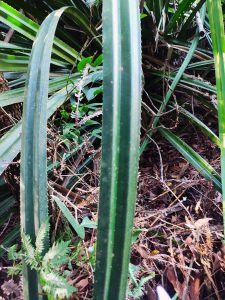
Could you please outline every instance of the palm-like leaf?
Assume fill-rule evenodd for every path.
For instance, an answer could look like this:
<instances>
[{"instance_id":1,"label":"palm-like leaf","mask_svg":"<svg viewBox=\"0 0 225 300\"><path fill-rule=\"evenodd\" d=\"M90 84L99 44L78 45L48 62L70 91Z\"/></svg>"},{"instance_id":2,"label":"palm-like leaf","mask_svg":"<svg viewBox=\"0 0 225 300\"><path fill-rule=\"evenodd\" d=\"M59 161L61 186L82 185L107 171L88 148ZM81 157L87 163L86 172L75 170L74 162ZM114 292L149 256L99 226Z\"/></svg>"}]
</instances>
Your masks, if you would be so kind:
<instances>
[{"instance_id":1,"label":"palm-like leaf","mask_svg":"<svg viewBox=\"0 0 225 300\"><path fill-rule=\"evenodd\" d=\"M54 41L55 31L59 20L61 16L66 10L71 12L71 9L64 7L57 11L52 12L45 20L41 26L33 47L28 72L28 78L26 84L26 89L24 103L24 109L22 133L21 168L21 219L22 229L31 236L31 240L34 242L37 231L41 224L47 220L48 216L47 178L47 161L46 156L47 134L47 112L48 84L52 49ZM36 274L32 274L28 267L24 269L24 299L33 299L37 297L38 286L33 284L38 281L33 278ZM44 253L48 248L48 237L45 237L44 243Z\"/></svg>"},{"instance_id":2,"label":"palm-like leaf","mask_svg":"<svg viewBox=\"0 0 225 300\"><path fill-rule=\"evenodd\" d=\"M224 30L223 15L222 6L220 1L207 0L211 32L212 38L214 57L215 63L216 77L217 99L218 106L219 128L219 132L221 147L221 174L222 180L223 202L224 231L225 233L225 37Z\"/></svg>"},{"instance_id":3,"label":"palm-like leaf","mask_svg":"<svg viewBox=\"0 0 225 300\"><path fill-rule=\"evenodd\" d=\"M103 3L103 29L104 51L104 89L103 112L103 133L102 156L99 214L97 245L95 288L94 299L124 299L127 284L129 257L136 193L139 142L141 91L141 60L140 37L140 23L138 9L138 1L127 1L111 0Z\"/></svg>"}]
</instances>

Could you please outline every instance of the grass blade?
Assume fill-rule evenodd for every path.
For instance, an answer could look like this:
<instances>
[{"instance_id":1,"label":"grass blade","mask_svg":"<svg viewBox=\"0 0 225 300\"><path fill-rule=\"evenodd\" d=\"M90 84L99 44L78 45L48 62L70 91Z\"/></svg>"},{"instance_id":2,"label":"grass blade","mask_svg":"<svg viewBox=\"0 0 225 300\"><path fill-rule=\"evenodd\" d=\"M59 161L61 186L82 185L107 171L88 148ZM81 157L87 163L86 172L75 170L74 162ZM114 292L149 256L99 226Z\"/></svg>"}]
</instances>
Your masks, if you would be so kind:
<instances>
[{"instance_id":1,"label":"grass blade","mask_svg":"<svg viewBox=\"0 0 225 300\"><path fill-rule=\"evenodd\" d=\"M18 56L9 54L5 54L1 53L0 56L0 67L1 71L9 71L22 72L26 72L28 63L29 61L29 57L25 56Z\"/></svg>"},{"instance_id":2,"label":"grass blade","mask_svg":"<svg viewBox=\"0 0 225 300\"><path fill-rule=\"evenodd\" d=\"M213 131L194 115L185 109L181 107L179 107L180 112L186 117L193 123L193 125L197 126L202 132L206 136L216 145L219 147L221 147L220 139L219 138Z\"/></svg>"}]
</instances>

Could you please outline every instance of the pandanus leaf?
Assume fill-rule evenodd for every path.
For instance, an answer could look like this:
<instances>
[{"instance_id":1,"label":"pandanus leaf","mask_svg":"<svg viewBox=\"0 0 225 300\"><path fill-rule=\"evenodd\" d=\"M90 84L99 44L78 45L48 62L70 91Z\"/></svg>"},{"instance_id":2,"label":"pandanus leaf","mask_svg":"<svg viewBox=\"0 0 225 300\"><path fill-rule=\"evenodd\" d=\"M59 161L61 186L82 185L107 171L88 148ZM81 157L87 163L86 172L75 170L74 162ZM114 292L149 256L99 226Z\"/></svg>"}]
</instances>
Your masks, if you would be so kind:
<instances>
[{"instance_id":1,"label":"pandanus leaf","mask_svg":"<svg viewBox=\"0 0 225 300\"><path fill-rule=\"evenodd\" d=\"M225 37L224 30L223 13L221 1L207 0L207 5L210 24L211 33L213 48L215 66L216 80L217 101L218 105L219 132L220 141L221 147L221 169L222 187L223 207L224 229L225 233Z\"/></svg>"},{"instance_id":2,"label":"pandanus leaf","mask_svg":"<svg viewBox=\"0 0 225 300\"><path fill-rule=\"evenodd\" d=\"M21 169L21 181L20 185L21 193L21 225L22 231L29 235L34 243L39 228L48 218L47 168L47 159L46 155L47 141L47 121L48 111L47 107L48 93L48 87L50 68L51 57L55 33L58 22L64 11L72 13L71 8L65 7L51 13L45 20L41 26L33 46L28 71L28 76L26 84L24 102L22 128ZM35 299L42 298L40 288L38 284L38 277L36 272L25 265L24 270L24 283L23 287L24 293L24 299ZM49 243L48 236L44 239L44 252L48 251ZM50 106L49 110L52 111Z\"/></svg>"},{"instance_id":3,"label":"pandanus leaf","mask_svg":"<svg viewBox=\"0 0 225 300\"><path fill-rule=\"evenodd\" d=\"M141 96L141 51L140 30L139 1L110 0L103 2L103 37L104 51L103 77L104 85L103 108L103 134L101 172L100 196L98 226L96 268L95 276L94 299L125 299L128 274L128 266L130 254L131 237L136 196L137 176L139 152L140 118Z\"/></svg>"}]
</instances>

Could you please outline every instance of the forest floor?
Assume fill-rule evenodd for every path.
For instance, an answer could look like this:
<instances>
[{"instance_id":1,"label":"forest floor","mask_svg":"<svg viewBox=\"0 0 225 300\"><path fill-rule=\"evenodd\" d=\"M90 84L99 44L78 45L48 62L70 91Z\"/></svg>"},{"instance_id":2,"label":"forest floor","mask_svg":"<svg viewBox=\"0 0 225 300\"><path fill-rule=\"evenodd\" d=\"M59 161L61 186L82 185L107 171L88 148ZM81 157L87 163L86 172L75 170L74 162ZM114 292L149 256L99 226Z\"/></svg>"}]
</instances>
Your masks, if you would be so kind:
<instances>
[{"instance_id":1,"label":"forest floor","mask_svg":"<svg viewBox=\"0 0 225 300\"><path fill-rule=\"evenodd\" d=\"M177 294L178 299L192 300L203 299L225 299L224 254L222 249L223 227L221 196L213 187L211 183L206 181L175 149L163 140L157 139L157 143L152 143L149 148L142 156L140 160L138 187L138 193L135 216L133 241L131 258L132 270L136 283L130 278L130 289L133 295L133 299L137 299L142 290L144 291L142 299L157 300L155 289L158 284L162 284L171 295ZM71 247L74 252L73 263L73 268L69 282L79 289L72 299L91 299L93 283L93 273L91 251L95 245L96 235L96 229L87 229L85 240L81 242L72 237ZM100 156L98 152L93 162L80 176L79 183L69 195L69 199L76 205L79 219L89 218L93 222L97 222L97 206L99 189L98 184L99 174ZM181 137L208 160L215 169L219 170L219 152L215 147L193 128L192 135L185 134ZM6 273L9 262L3 257L1 264L1 273L0 277L3 299L21 299L19 293L17 298L7 297L7 289L13 288L22 290L17 280L6 279ZM55 220L52 235L66 239L71 238L71 233L69 229L65 230L66 226L61 218L61 214L50 203L53 219ZM65 191L60 191L60 176L58 172L49 184L54 188L65 195ZM15 219L11 219L6 226L11 227L19 222L19 217L16 213ZM95 153L94 148L89 145L85 155ZM63 183L63 172L61 168L61 181ZM81 152L80 161L84 160ZM3 227L6 234L7 228Z\"/></svg>"},{"instance_id":2,"label":"forest floor","mask_svg":"<svg viewBox=\"0 0 225 300\"><path fill-rule=\"evenodd\" d=\"M186 300L211 299L225 299L224 251L222 247L223 231L222 204L221 194L214 189L212 183L208 182L169 144L161 138L157 137L157 142L153 140L146 152L141 156L138 181L138 193L136 207L129 282L130 295L129 299L140 299L157 300L155 291L158 284L162 284L172 297L175 293L179 299ZM78 219L91 221L86 232L85 241L76 238L70 228L52 202L50 201L50 212L52 216L52 242L56 239L71 240L72 255L71 259L73 267L68 281L77 288L78 292L74 294L73 299L92 299L93 281L94 252L96 237L97 207L99 191L100 150L88 141L75 160L71 159L67 164L62 159L60 169L55 171L51 177L49 183L50 188L67 197L71 204L67 203L69 208L76 206ZM199 153L219 172L220 166L220 155L217 148L191 125L181 124L180 130L184 126L191 127L179 136ZM11 265L6 256L1 259L0 266L0 293L1 299L21 299L21 283L18 277L12 279L7 277L7 270ZM15 207L18 213L19 207L19 160L18 156L6 174L11 189L17 201ZM49 125L48 157L54 159L55 151L62 147L53 124ZM93 157L92 162L86 166L78 176L77 183L71 186L70 190L65 188L65 180L68 184L68 170L74 174L77 168L89 156ZM13 228L19 224L19 213L16 214L0 227L2 238ZM209 119L204 122L215 122ZM11 185L9 178L11 173Z\"/></svg>"}]
</instances>

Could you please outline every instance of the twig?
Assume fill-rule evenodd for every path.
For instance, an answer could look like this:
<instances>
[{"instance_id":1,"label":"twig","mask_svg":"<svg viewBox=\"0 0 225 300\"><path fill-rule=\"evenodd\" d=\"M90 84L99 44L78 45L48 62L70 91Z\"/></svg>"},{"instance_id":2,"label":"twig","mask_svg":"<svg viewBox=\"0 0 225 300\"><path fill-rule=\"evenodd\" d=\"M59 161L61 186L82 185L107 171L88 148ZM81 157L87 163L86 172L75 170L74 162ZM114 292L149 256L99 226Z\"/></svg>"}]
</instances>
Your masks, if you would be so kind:
<instances>
[{"instance_id":1,"label":"twig","mask_svg":"<svg viewBox=\"0 0 225 300\"><path fill-rule=\"evenodd\" d=\"M200 14L198 11L196 14L196 22L199 29L199 33L202 38L205 34L205 30L201 19Z\"/></svg>"}]
</instances>

